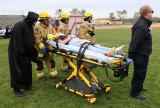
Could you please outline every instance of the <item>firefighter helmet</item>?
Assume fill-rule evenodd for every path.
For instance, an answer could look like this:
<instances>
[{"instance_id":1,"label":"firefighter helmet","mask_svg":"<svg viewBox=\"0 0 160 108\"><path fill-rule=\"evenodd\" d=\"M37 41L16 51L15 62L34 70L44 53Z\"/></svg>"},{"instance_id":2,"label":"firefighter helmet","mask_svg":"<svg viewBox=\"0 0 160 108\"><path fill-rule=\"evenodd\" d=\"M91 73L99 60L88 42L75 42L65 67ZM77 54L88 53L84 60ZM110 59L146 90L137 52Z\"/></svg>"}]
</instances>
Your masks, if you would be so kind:
<instances>
[{"instance_id":1,"label":"firefighter helmet","mask_svg":"<svg viewBox=\"0 0 160 108\"><path fill-rule=\"evenodd\" d=\"M83 14L83 18L86 18L94 16L93 15L91 12L87 11Z\"/></svg>"},{"instance_id":2,"label":"firefighter helmet","mask_svg":"<svg viewBox=\"0 0 160 108\"><path fill-rule=\"evenodd\" d=\"M61 19L68 19L69 18L69 14L66 12L62 12L59 17Z\"/></svg>"},{"instance_id":3,"label":"firefighter helmet","mask_svg":"<svg viewBox=\"0 0 160 108\"><path fill-rule=\"evenodd\" d=\"M43 11L39 13L39 17L38 20L42 20L46 19L50 17L48 13L44 11Z\"/></svg>"}]
</instances>

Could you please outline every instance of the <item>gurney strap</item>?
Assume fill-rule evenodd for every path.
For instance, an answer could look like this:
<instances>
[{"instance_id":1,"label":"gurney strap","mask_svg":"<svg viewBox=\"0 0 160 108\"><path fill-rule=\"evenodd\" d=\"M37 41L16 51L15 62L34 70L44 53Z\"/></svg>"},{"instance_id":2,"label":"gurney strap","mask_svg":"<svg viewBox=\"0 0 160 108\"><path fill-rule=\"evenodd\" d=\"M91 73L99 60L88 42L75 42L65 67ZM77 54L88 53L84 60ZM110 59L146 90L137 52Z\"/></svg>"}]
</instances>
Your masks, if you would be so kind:
<instances>
[{"instance_id":1,"label":"gurney strap","mask_svg":"<svg viewBox=\"0 0 160 108\"><path fill-rule=\"evenodd\" d=\"M56 43L57 50L59 50L58 40L55 41Z\"/></svg>"},{"instance_id":2,"label":"gurney strap","mask_svg":"<svg viewBox=\"0 0 160 108\"><path fill-rule=\"evenodd\" d=\"M80 47L79 51L78 52L78 57L81 57L79 56L84 57L84 52L85 54L86 49L88 49L88 46L94 43L91 42L84 42ZM84 48L83 50L81 49Z\"/></svg>"},{"instance_id":3,"label":"gurney strap","mask_svg":"<svg viewBox=\"0 0 160 108\"><path fill-rule=\"evenodd\" d=\"M79 72L80 67L82 63L82 59L84 56L85 51L89 48L87 47L93 43L91 42L84 42L80 47L79 52L78 50L77 63L77 72Z\"/></svg>"}]
</instances>

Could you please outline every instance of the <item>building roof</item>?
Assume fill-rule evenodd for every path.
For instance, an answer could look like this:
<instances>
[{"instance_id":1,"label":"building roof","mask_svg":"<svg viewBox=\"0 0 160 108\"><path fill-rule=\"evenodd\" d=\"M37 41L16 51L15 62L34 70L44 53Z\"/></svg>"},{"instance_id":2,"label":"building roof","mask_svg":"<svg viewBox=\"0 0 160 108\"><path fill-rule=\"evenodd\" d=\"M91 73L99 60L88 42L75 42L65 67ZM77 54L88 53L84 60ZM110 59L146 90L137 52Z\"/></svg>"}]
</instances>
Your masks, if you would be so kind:
<instances>
[{"instance_id":1,"label":"building roof","mask_svg":"<svg viewBox=\"0 0 160 108\"><path fill-rule=\"evenodd\" d=\"M3 27L4 27L8 25L13 25L19 21L21 21L26 17L22 15L0 15L0 26Z\"/></svg>"}]
</instances>

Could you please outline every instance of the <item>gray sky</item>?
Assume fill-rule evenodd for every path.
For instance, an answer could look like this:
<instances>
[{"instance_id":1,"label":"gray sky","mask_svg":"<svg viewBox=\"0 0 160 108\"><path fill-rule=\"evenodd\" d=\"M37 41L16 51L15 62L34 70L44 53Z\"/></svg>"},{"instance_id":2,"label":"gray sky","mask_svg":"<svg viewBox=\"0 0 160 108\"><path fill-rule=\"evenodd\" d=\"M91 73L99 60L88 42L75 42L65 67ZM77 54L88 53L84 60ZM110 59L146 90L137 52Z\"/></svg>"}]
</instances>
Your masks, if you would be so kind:
<instances>
[{"instance_id":1,"label":"gray sky","mask_svg":"<svg viewBox=\"0 0 160 108\"><path fill-rule=\"evenodd\" d=\"M110 11L115 13L118 10L127 10L128 14L127 17L133 17L134 12L140 11L139 10L140 6L147 4L151 6L155 12L153 16L157 16L160 17L160 1L158 0L0 0L0 5L1 3L0 10L0 14L16 14L17 12L20 13L31 11L39 12L40 11L48 11L52 16L55 15L55 10L60 9L61 9L64 11L68 12L73 8L83 9L88 10L92 12L95 18L105 17L109 16Z\"/></svg>"}]
</instances>

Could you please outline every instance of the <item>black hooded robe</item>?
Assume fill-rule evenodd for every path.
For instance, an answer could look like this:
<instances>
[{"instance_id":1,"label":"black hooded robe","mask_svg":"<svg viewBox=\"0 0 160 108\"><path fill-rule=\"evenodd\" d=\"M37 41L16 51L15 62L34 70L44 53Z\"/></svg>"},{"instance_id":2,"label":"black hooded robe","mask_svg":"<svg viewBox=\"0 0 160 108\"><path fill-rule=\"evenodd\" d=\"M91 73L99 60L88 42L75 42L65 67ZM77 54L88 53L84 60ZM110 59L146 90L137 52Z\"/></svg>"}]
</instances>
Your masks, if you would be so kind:
<instances>
[{"instance_id":1,"label":"black hooded robe","mask_svg":"<svg viewBox=\"0 0 160 108\"><path fill-rule=\"evenodd\" d=\"M32 55L34 51L34 38L33 25L36 20L37 22L38 16L39 15L33 12L29 12L27 16L24 20L17 23L15 25L12 31L11 36L11 37L8 49L9 61L10 70L11 82L11 87L15 89L20 89L25 87L32 86L32 68L31 61Z\"/></svg>"}]
</instances>

